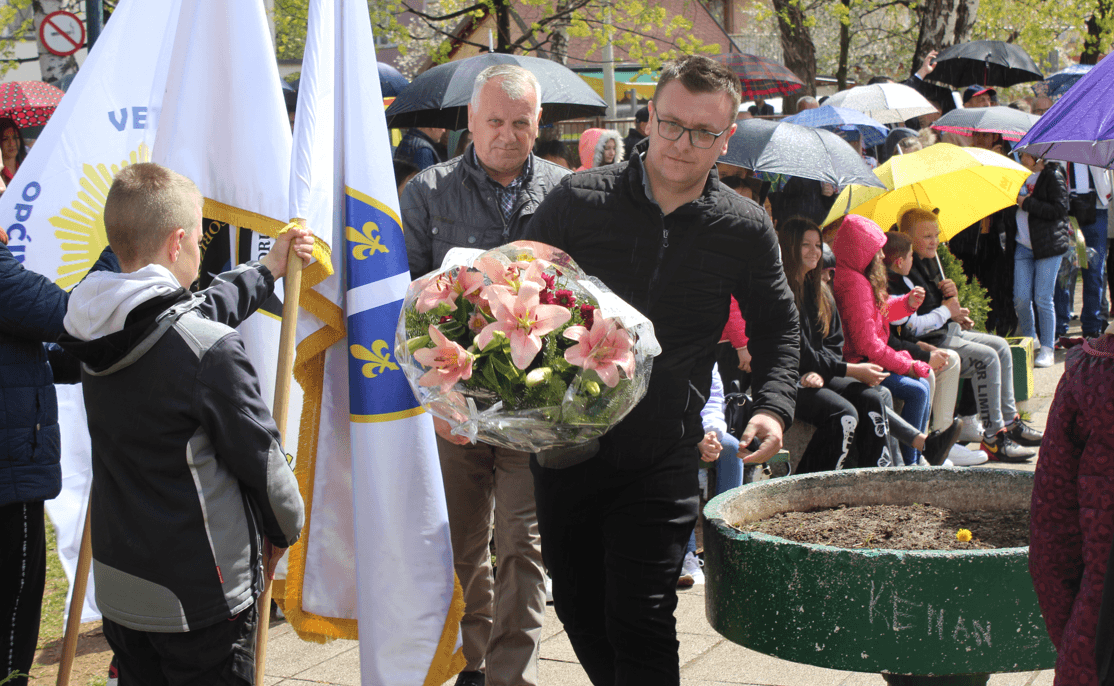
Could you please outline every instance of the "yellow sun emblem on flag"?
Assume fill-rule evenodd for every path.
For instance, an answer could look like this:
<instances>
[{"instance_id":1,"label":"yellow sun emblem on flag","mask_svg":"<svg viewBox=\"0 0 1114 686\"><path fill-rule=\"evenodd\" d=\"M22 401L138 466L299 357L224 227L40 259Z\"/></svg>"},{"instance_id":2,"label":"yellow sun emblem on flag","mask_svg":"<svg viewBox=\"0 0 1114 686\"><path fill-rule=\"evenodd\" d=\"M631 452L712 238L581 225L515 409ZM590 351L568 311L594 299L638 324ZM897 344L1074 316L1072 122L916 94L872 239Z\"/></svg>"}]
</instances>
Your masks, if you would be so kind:
<instances>
[{"instance_id":1,"label":"yellow sun emblem on flag","mask_svg":"<svg viewBox=\"0 0 1114 686\"><path fill-rule=\"evenodd\" d=\"M56 228L55 237L62 241L62 264L58 270L57 284L66 290L78 283L95 263L108 243L103 218L105 200L115 175L123 168L132 164L150 161L150 149L143 143L138 149L130 153L129 159L110 166L83 164L83 176L79 183L82 189L68 208L62 208L56 216L50 218L49 223Z\"/></svg>"}]
</instances>

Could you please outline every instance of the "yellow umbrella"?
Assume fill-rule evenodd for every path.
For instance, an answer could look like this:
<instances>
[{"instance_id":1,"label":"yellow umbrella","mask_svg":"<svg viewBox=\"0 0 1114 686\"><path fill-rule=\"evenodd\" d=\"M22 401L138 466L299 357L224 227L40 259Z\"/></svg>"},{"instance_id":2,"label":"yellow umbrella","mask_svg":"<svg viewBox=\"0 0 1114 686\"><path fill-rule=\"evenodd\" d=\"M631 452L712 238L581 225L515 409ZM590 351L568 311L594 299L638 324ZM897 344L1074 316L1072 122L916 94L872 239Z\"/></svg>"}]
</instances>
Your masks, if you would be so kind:
<instances>
[{"instance_id":1,"label":"yellow umbrella","mask_svg":"<svg viewBox=\"0 0 1114 686\"><path fill-rule=\"evenodd\" d=\"M645 99L649 99L653 97L657 85L656 82L625 82L616 80L615 85L616 94L619 99L623 98L625 93L631 90L635 90L639 98ZM602 97L604 96L604 79L591 76L580 75L583 80L588 83L591 88Z\"/></svg>"},{"instance_id":2,"label":"yellow umbrella","mask_svg":"<svg viewBox=\"0 0 1114 686\"><path fill-rule=\"evenodd\" d=\"M1001 154L979 148L957 146L945 143L938 143L922 150L903 155L896 155L873 171L887 189L851 185L842 191L825 221L825 226L846 214L853 213L872 219L885 231L896 223L900 214L910 207L918 206L931 210L939 210L940 240L947 240L974 223L999 210L1016 204L1018 193L1031 171Z\"/></svg>"}]
</instances>

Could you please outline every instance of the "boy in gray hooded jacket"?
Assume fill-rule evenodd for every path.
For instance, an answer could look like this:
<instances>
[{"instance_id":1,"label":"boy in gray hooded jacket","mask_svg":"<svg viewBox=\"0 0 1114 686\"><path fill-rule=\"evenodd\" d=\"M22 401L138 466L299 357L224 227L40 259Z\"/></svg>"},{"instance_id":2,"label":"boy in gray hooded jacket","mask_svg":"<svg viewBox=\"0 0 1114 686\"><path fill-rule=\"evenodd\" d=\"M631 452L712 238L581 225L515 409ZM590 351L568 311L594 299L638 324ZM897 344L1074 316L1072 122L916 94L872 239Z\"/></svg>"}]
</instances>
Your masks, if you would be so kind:
<instances>
[{"instance_id":1,"label":"boy in gray hooded jacket","mask_svg":"<svg viewBox=\"0 0 1114 686\"><path fill-rule=\"evenodd\" d=\"M254 659L255 600L264 585L263 549L266 542L281 550L296 542L304 522L303 504L276 429L236 326L271 294L275 279L283 274L290 245L305 260L313 240L301 229L282 236L268 257L218 277L208 290L189 293L201 263L201 196L193 182L157 164L127 166L117 176L105 202L105 231L124 272L91 274L71 295L64 325L71 337L62 343L83 362L84 393L92 442L93 481L91 499L93 567L105 634L116 656L121 684L252 683Z\"/></svg>"}]
</instances>

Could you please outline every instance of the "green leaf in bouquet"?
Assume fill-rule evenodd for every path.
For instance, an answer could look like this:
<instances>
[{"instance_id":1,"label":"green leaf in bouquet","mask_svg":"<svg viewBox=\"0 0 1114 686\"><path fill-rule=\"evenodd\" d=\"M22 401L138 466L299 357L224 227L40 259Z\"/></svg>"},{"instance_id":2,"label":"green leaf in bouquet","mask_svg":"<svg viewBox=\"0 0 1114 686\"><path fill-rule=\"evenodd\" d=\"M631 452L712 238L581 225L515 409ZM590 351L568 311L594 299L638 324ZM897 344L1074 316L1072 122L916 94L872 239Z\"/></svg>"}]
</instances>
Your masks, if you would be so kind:
<instances>
[{"instance_id":1,"label":"green leaf in bouquet","mask_svg":"<svg viewBox=\"0 0 1114 686\"><path fill-rule=\"evenodd\" d=\"M418 350L428 347L431 342L431 337L427 334L419 336L416 336L407 340L407 345L408 351L412 354Z\"/></svg>"},{"instance_id":2,"label":"green leaf in bouquet","mask_svg":"<svg viewBox=\"0 0 1114 686\"><path fill-rule=\"evenodd\" d=\"M504 352L500 351L501 354L497 353L492 355L490 359L497 372L509 381L514 382L520 381L523 375L512 362L507 359Z\"/></svg>"}]
</instances>

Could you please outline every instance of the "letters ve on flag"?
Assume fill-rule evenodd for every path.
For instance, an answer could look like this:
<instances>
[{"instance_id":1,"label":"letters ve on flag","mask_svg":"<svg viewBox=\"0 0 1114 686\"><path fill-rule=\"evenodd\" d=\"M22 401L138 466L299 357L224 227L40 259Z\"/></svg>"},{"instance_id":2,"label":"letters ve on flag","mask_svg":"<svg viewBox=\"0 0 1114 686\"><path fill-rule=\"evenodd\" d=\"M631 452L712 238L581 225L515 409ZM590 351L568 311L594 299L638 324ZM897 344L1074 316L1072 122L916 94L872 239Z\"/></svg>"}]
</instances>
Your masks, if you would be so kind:
<instances>
[{"instance_id":1,"label":"letters ve on flag","mask_svg":"<svg viewBox=\"0 0 1114 686\"><path fill-rule=\"evenodd\" d=\"M318 233L331 229L334 276L306 280L313 292L304 294L295 375L305 392L297 469L307 509L307 528L301 544L292 550L283 596L288 619L303 638L359 637L362 683L381 685L440 684L464 667L457 634L464 603L453 571L447 512L431 419L418 404L392 354L395 331L409 276L369 18L364 0L311 0L298 106L291 174L291 216L304 216ZM353 544L356 551L354 576L349 554ZM355 522L348 533L337 522Z\"/></svg>"}]
</instances>

